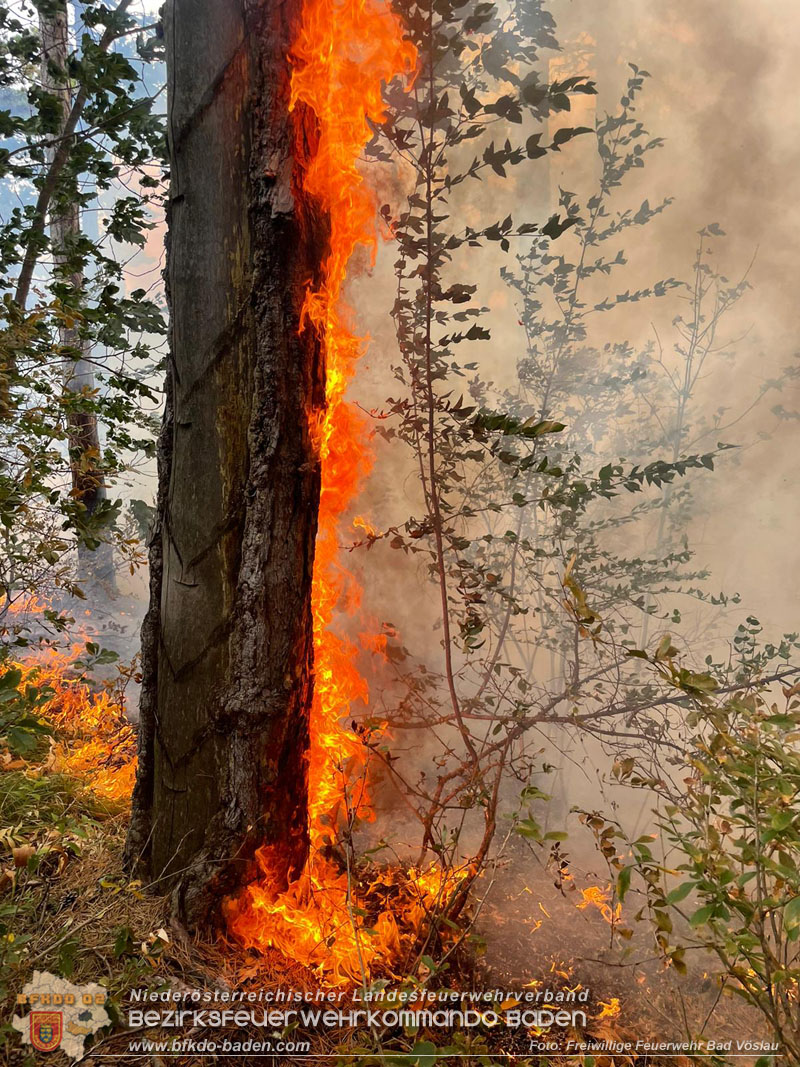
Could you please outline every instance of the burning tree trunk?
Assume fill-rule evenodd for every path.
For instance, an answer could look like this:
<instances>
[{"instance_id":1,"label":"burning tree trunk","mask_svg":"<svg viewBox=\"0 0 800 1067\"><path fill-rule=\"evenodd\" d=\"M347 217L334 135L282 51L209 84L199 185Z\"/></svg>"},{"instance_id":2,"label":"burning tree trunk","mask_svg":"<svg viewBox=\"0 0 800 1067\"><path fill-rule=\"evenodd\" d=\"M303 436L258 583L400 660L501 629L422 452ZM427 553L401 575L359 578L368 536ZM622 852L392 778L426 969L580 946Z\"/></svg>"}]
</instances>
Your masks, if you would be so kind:
<instances>
[{"instance_id":1,"label":"burning tree trunk","mask_svg":"<svg viewBox=\"0 0 800 1067\"><path fill-rule=\"evenodd\" d=\"M171 349L165 418L159 444L158 518L151 546L151 601L142 632L143 658L139 767L127 857L149 877L177 887L178 911L191 924L213 918L224 894L248 878L255 848L272 845L286 879L303 865L307 848L306 769L312 650L310 591L320 477L309 430L309 414L324 398L319 345L313 330L298 330L306 288L317 280L326 234L297 190L292 161L304 153L303 107L290 112L288 54L300 3L248 0L171 0L165 19L169 73L169 141L171 172L167 281L171 312Z\"/></svg>"},{"instance_id":2,"label":"burning tree trunk","mask_svg":"<svg viewBox=\"0 0 800 1067\"><path fill-rule=\"evenodd\" d=\"M59 105L59 122L57 136L46 151L51 169L56 155L56 146L65 135L73 105L73 96L67 72L69 27L66 0L59 0L40 15L40 30L42 42L41 85L43 90L57 98ZM91 411L70 410L67 416L68 447L74 496L92 517L106 498L106 485L102 468L97 416ZM53 208L50 220L50 231L54 269L58 280L67 283L74 293L81 293L85 279L80 268L74 265L75 246L81 235L81 213L75 187L67 198L63 194ZM96 387L88 342L81 338L77 327L61 327L59 341L67 356L64 387L67 394L92 393ZM93 550L81 542L78 547L79 579L92 585L100 581L107 589L114 586L114 565L112 547L103 541Z\"/></svg>"}]
</instances>

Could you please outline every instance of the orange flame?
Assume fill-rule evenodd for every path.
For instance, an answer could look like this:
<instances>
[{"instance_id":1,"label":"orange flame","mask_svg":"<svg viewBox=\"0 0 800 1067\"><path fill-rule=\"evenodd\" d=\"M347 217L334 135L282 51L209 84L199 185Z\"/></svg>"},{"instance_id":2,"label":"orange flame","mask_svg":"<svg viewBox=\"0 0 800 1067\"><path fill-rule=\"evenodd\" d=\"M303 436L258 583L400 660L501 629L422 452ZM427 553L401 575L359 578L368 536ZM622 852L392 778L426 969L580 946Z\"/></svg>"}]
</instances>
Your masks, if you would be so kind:
<instances>
[{"instance_id":1,"label":"orange flame","mask_svg":"<svg viewBox=\"0 0 800 1067\"><path fill-rule=\"evenodd\" d=\"M321 492L312 591L315 661L315 691L310 723L309 780L309 820L312 851L325 844L347 789L363 768L364 750L357 736L340 725L355 700L368 700L368 689L355 664L357 648L331 627L335 609L345 595L356 604L359 591L339 560L338 528L341 518L353 500L372 463L363 416L343 398L365 344L348 329L340 299L351 255L359 245L375 250L377 205L358 168L358 158L373 134L368 120L379 122L386 118L381 84L413 68L417 57L413 46L403 39L402 25L382 0L308 0L292 57L291 108L301 101L314 111L320 126L319 147L305 174L303 190L318 199L330 218L330 246L319 290L307 292L303 313L319 331L325 350L326 403L313 428L321 465ZM367 808L366 791L361 787L351 815L365 815Z\"/></svg>"},{"instance_id":2,"label":"orange flame","mask_svg":"<svg viewBox=\"0 0 800 1067\"><path fill-rule=\"evenodd\" d=\"M582 900L576 904L578 909L584 910L590 907L596 907L606 922L613 926L621 917L622 905L618 902L612 910L611 904L612 892L611 888L606 889L593 885L581 890Z\"/></svg>"},{"instance_id":3,"label":"orange flame","mask_svg":"<svg viewBox=\"0 0 800 1067\"><path fill-rule=\"evenodd\" d=\"M52 690L52 694L35 712L54 729L55 739L43 764L30 760L10 761L6 767L23 765L28 773L59 772L80 780L88 790L104 800L127 801L131 796L136 770L136 739L133 727L125 714L122 698L107 685L100 687L92 685L75 669L75 665L86 653L85 642L78 641L69 647L59 648L51 644L30 648L17 659L5 661L6 669L20 671L20 692L28 686ZM0 602L0 609L13 618L20 617L31 619L43 614L49 607L45 600L33 596L22 598L15 603ZM78 627L72 634L81 633Z\"/></svg>"},{"instance_id":4,"label":"orange flame","mask_svg":"<svg viewBox=\"0 0 800 1067\"><path fill-rule=\"evenodd\" d=\"M373 133L369 123L385 119L382 84L415 68L416 52L385 0L306 0L300 30L292 50L291 109L301 102L313 111L320 127L318 148L304 175L303 191L317 200L330 219L330 243L320 287L307 292L301 320L318 330L325 354L326 404L313 418L312 433L321 464L321 493L312 590L316 688L310 713L309 776L309 857L305 871L283 894L274 892L267 849L257 855L262 877L230 908L230 928L245 944L259 948L274 945L296 960L318 966L332 981L345 982L362 976L376 958L386 959L399 950L399 934L392 914L379 913L366 934L365 924L355 920L353 875L341 871L322 851L334 841L336 825L371 816L366 785L366 752L356 733L342 725L355 701L368 701L368 686L356 667L357 646L335 628L335 611L344 605L353 610L361 599L358 585L339 560L339 527L372 463L363 416L344 398L365 343L350 331L341 295L351 257L358 246L375 251L377 205L358 168L358 159ZM436 878L416 891L423 910Z\"/></svg>"},{"instance_id":5,"label":"orange flame","mask_svg":"<svg viewBox=\"0 0 800 1067\"><path fill-rule=\"evenodd\" d=\"M379 531L365 518L362 516L355 516L353 519L353 527L364 531L368 537L377 539L380 535Z\"/></svg>"},{"instance_id":6,"label":"orange flame","mask_svg":"<svg viewBox=\"0 0 800 1067\"><path fill-rule=\"evenodd\" d=\"M597 1005L601 1009L598 1015L595 1016L596 1019L609 1018L615 1018L621 1014L621 1006L619 998L613 997L607 1002L600 1000Z\"/></svg>"},{"instance_id":7,"label":"orange flame","mask_svg":"<svg viewBox=\"0 0 800 1067\"><path fill-rule=\"evenodd\" d=\"M22 670L22 682L52 689L53 695L40 709L42 718L52 726L57 737L47 769L80 779L94 795L106 800L127 801L131 797L136 771L136 740L133 727L126 717L122 705L106 687L95 691L83 678L69 677L74 662L85 652L85 647L77 643L67 651L47 650L46 654L34 653L22 663L10 664Z\"/></svg>"}]
</instances>

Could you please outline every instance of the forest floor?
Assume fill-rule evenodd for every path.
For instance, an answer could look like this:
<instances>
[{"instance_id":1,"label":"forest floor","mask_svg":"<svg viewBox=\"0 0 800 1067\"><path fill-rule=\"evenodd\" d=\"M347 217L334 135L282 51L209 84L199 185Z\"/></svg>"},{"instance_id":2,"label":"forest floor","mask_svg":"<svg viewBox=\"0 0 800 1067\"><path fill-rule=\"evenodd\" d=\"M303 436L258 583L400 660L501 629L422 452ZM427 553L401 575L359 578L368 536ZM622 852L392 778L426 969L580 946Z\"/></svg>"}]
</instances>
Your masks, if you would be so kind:
<instances>
[{"instance_id":1,"label":"forest floor","mask_svg":"<svg viewBox=\"0 0 800 1067\"><path fill-rule=\"evenodd\" d=\"M87 1062L160 1065L217 1062L294 1064L315 1061L287 1054L269 1056L129 1053L132 1037L166 1041L186 1031L125 1028L131 989L232 991L236 989L283 988L317 990L319 983L309 971L277 955L246 959L241 949L222 938L212 941L191 937L169 917L169 897L155 894L122 872L122 855L127 819L124 809L96 801L76 781L64 776L9 770L0 773L0 1064L29 1067L42 1062L11 1026L18 995L35 971L47 972L79 985L95 981L105 989L111 1026L86 1041ZM663 974L653 960L636 963L615 958L609 947L608 927L599 912L583 911L545 874L524 884L511 872L496 888L498 903L485 905L480 924L487 941L487 953L447 979L454 988L490 989L590 987L589 1028L578 1036L613 1041L685 1039L711 1013L716 1037L742 1037L742 1008L716 995L713 980L701 972L681 981ZM408 1056L413 1042L401 1033L386 1035L384 1060L358 1051L366 1035L345 1031L307 1033L315 1059L342 1065L390 1062L427 1067L472 1059L483 1064L577 1064L603 1066L692 1062L633 1054L570 1058L529 1056L527 1033L496 1029L461 1041L461 1059L429 1052ZM263 1038L265 1032L213 1031L215 1039ZM62 1051L45 1058L55 1067L71 1062ZM425 1035L439 1048L452 1042L450 1035ZM571 1034L562 1030L561 1043Z\"/></svg>"}]
</instances>

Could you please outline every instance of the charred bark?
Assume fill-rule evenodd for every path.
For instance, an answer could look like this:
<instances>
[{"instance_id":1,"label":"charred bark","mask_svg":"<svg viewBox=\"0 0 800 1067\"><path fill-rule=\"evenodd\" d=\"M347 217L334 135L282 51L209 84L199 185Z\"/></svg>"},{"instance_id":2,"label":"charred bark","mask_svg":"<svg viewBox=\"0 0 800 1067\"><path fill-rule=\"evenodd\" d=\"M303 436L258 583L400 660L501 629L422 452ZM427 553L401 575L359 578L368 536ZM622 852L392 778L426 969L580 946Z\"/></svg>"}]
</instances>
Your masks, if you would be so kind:
<instances>
[{"instance_id":1,"label":"charred bark","mask_svg":"<svg viewBox=\"0 0 800 1067\"><path fill-rule=\"evenodd\" d=\"M301 0L172 0L166 11L171 179L167 271L171 337L165 417L158 447L159 483L157 522L150 549L151 597L142 633L143 657L139 768L126 856L147 878L175 888L177 912L190 926L217 919L222 898L249 877L255 848L267 843L284 858L286 876L303 864L306 851L306 752L312 664L310 592L320 475L309 435L309 414L324 396L319 347L310 330L299 330L306 285L315 280L325 240L324 226L295 192L301 112L289 113L289 53Z\"/></svg>"}]
</instances>

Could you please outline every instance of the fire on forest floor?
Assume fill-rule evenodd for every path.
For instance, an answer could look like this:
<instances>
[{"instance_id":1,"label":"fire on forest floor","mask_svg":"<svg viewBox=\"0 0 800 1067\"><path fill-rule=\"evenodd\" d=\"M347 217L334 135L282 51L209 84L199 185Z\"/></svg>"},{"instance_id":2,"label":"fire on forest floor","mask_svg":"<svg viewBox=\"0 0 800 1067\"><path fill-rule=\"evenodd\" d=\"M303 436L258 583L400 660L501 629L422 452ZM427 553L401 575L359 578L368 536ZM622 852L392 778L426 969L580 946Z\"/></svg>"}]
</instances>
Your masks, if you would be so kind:
<instances>
[{"instance_id":1,"label":"fire on forest floor","mask_svg":"<svg viewBox=\"0 0 800 1067\"><path fill-rule=\"evenodd\" d=\"M0 753L0 998L6 1024L13 1013L14 998L36 970L51 972L76 983L99 981L107 987L114 1031L97 1039L98 1054L125 1052L131 1036L119 1025L125 1013L125 997L132 988L226 991L281 987L312 991L321 985L319 976L270 947L251 953L223 937L209 941L191 937L169 918L169 900L122 873L122 853L134 759L134 733L124 714L124 693L90 681L72 667L77 647L19 663L21 689L29 678L52 693L40 710L54 733L24 760ZM683 1040L698 1033L715 991L713 981L697 972L678 982L651 962L633 967L608 947L610 906L599 883L578 891L574 882L557 890L545 869L536 881L517 857L499 879L479 918L489 935L484 959L465 947L452 955L446 982L456 990L589 988L587 1037L620 1041L643 1038ZM527 1054L528 1033L496 1029L485 1030L475 1054L505 1054L511 1063L536 1063ZM365 1061L350 1052L364 1036L352 1030L308 1033L314 1055L334 1055L342 1065ZM376 903L392 911L408 891L401 873L367 864L364 884L378 887ZM713 1007L715 1038L742 1037L743 1009L725 999ZM25 1063L15 1031L7 1032L1 1063ZM402 1053L414 1044L401 1034L387 1033L383 1042L387 1052ZM449 1044L449 1034L432 1032L424 1037L441 1047ZM174 1037L175 1031L147 1031L142 1035L156 1041ZM632 946L640 957L648 952L642 934ZM232 1030L215 1036L241 1040L248 1035ZM599 1067L636 1060L609 1056ZM171 1056L179 1064L198 1060Z\"/></svg>"},{"instance_id":2,"label":"fire on forest floor","mask_svg":"<svg viewBox=\"0 0 800 1067\"><path fill-rule=\"evenodd\" d=\"M716 961L709 955L688 954L686 975L679 975L657 951L647 918L637 921L632 917L644 904L632 893L623 907L613 901L611 892L598 871L567 871L563 857L556 867L524 862L518 856L495 876L494 893L482 911L479 926L486 936L485 965L498 981L540 982L544 974L562 974L590 989L593 1001L613 1007L616 1033L639 1038L657 1033L659 1041L689 1042L700 1035L718 1042L770 1038L760 1015L739 997L728 992L723 995L713 973ZM630 929L630 937L614 936L613 926Z\"/></svg>"},{"instance_id":3,"label":"fire on forest floor","mask_svg":"<svg viewBox=\"0 0 800 1067\"><path fill-rule=\"evenodd\" d=\"M36 969L60 975L77 984L99 980L109 991L108 1011L116 1023L111 1032L97 1035L93 1048L98 1063L125 1051L132 1036L161 1040L174 1038L176 1030L140 1030L134 1035L122 1027L128 992L133 988L224 991L287 988L303 991L317 991L320 981L309 971L272 950L243 962L241 948L224 939L208 940L192 937L169 917L169 897L155 894L122 873L122 850L127 819L81 794L75 784L59 777L50 779L49 795L40 797L41 827L26 826L36 852L17 870L0 903L4 924L15 933L13 943L6 936L0 950L0 987L4 1022L13 1014L15 996ZM529 946L540 946L535 963L515 972L502 966L502 962L464 960L448 974L448 985L455 989L521 988L520 983L538 982L554 989L591 984L591 998L585 1007L591 1021L585 1035L612 1040L663 1039L664 1018L648 1009L648 990L633 998L621 992L613 972L592 970L593 965L577 957L557 962L554 940L564 944L564 929L575 925L575 907L552 918L553 939L546 949L531 935ZM311 1052L344 1066L381 1061L355 1051L366 1042L364 1032L319 1030L301 1035L311 1042ZM496 1029L472 1039L472 1053L514 1065L544 1064L547 1059L527 1055L527 1033ZM16 1033L7 1031L0 1064L26 1064ZM396 1031L383 1036L386 1055L407 1053L415 1041ZM658 1058L602 1056L596 1060L598 1067L659 1062ZM216 1039L264 1039L263 1029L243 1030L213 1031ZM4 795L20 788L21 771L0 775ZM594 945L604 921L598 914L595 923L586 922L586 946ZM431 1032L424 1037L441 1047L451 1043L451 1035ZM125 1062L155 1065L162 1061L148 1053ZM171 1064L197 1064L197 1055L170 1056ZM256 1061L286 1064L304 1062L286 1055ZM626 999L623 1016L614 1011L614 996ZM47 1060L57 1067L68 1060L57 1052ZM49 817L59 791L62 797L54 819ZM3 862L14 864L8 845ZM436 1062L452 1062L446 1055Z\"/></svg>"},{"instance_id":4,"label":"fire on forest floor","mask_svg":"<svg viewBox=\"0 0 800 1067\"><path fill-rule=\"evenodd\" d=\"M227 990L284 987L313 991L321 985L319 975L267 947L254 954L223 938L211 942L191 938L169 919L169 900L123 874L121 860L133 764L134 733L124 716L124 698L105 685L95 686L70 667L76 652L54 656L51 649L43 664L20 664L22 688L32 669L52 694L41 710L55 733L25 760L0 754L0 994L7 1023L15 996L37 968L77 982L102 981L119 1018L130 988L168 986L179 989ZM609 946L610 905L597 876L581 892L573 880L556 887L547 869L531 872L515 856L482 909L478 928L487 932L487 956L481 960L469 949L452 956L447 981L455 989L589 988L589 1033L600 1039L685 1039L702 1031L705 1017L711 1010L715 1039L734 1038L761 1036L757 1020L749 1020L742 1004L725 998L715 1003L716 985L697 967L683 980L660 969L641 930L627 946L643 963L634 965ZM391 909L405 899L402 873L367 865L364 884L379 886L376 904ZM495 1029L485 1033L488 1051L513 1055L512 1063L536 1062L526 1057L528 1034ZM358 1036L350 1030L309 1034L315 1054L340 1054L343 1065ZM122 1051L130 1036L120 1030L101 1038L103 1051ZM10 1033L1 1063L24 1063L15 1032ZM402 1038L390 1033L385 1041L390 1051L402 1051ZM432 1033L426 1038L446 1046L449 1035Z\"/></svg>"}]
</instances>

